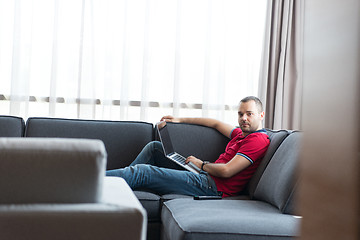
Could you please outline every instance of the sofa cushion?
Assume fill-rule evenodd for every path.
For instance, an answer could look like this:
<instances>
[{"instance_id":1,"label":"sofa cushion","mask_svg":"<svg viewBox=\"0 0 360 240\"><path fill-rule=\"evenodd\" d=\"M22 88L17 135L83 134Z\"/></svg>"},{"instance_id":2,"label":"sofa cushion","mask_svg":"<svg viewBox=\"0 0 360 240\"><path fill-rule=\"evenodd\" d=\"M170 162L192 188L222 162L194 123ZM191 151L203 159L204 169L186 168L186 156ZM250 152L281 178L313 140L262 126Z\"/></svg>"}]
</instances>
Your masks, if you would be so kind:
<instances>
[{"instance_id":1,"label":"sofa cushion","mask_svg":"<svg viewBox=\"0 0 360 240\"><path fill-rule=\"evenodd\" d=\"M147 231L147 240L156 240L160 239L161 221L161 206L162 202L160 196L156 194L145 191L136 190L135 192L134 190L135 195L145 209L147 213L148 218Z\"/></svg>"},{"instance_id":2,"label":"sofa cushion","mask_svg":"<svg viewBox=\"0 0 360 240\"><path fill-rule=\"evenodd\" d=\"M134 191L135 195L147 212L148 220L150 222L154 221L156 222L160 222L161 199L159 195L145 191Z\"/></svg>"},{"instance_id":3,"label":"sofa cushion","mask_svg":"<svg viewBox=\"0 0 360 240\"><path fill-rule=\"evenodd\" d=\"M249 198L253 198L254 192L263 173L265 169L269 163L273 155L283 141L290 133L289 131L285 130L281 130L273 131L275 130L266 129L268 135L270 140L270 143L265 155L256 171L249 182L247 188L247 194L251 197Z\"/></svg>"},{"instance_id":4,"label":"sofa cushion","mask_svg":"<svg viewBox=\"0 0 360 240\"><path fill-rule=\"evenodd\" d=\"M293 132L287 137L285 139L277 150L263 173L255 190L254 195L254 199L261 200L272 204L281 211L284 212L291 197L297 180L296 175L296 170L301 146L301 140L302 132Z\"/></svg>"},{"instance_id":5,"label":"sofa cushion","mask_svg":"<svg viewBox=\"0 0 360 240\"><path fill-rule=\"evenodd\" d=\"M300 219L290 215L283 214L275 207L265 202L250 200L212 200L200 201L189 199L176 199L165 202L162 211L163 233L164 239L179 240L185 239L188 240L237 239L288 239L293 239L294 236L298 236L298 231Z\"/></svg>"},{"instance_id":6,"label":"sofa cushion","mask_svg":"<svg viewBox=\"0 0 360 240\"><path fill-rule=\"evenodd\" d=\"M21 137L24 135L25 123L23 119L19 117L11 116L0 116L0 137Z\"/></svg>"},{"instance_id":7,"label":"sofa cushion","mask_svg":"<svg viewBox=\"0 0 360 240\"><path fill-rule=\"evenodd\" d=\"M215 129L199 125L180 123L167 123L170 136L174 146L174 150L184 156L188 156L192 155L200 159L209 161L214 162L224 151L226 146L230 139L226 137L216 130ZM156 139L159 139L156 131Z\"/></svg>"},{"instance_id":8,"label":"sofa cushion","mask_svg":"<svg viewBox=\"0 0 360 240\"><path fill-rule=\"evenodd\" d=\"M168 201L173 199L184 198L193 199L193 196L178 194L164 194L166 195L162 195L161 198L162 202Z\"/></svg>"},{"instance_id":9,"label":"sofa cushion","mask_svg":"<svg viewBox=\"0 0 360 240\"><path fill-rule=\"evenodd\" d=\"M106 154L104 146L102 142L98 140L78 139L20 138L0 138L0 204L39 203L92 203L99 202L102 193L103 179L105 174Z\"/></svg>"},{"instance_id":10,"label":"sofa cushion","mask_svg":"<svg viewBox=\"0 0 360 240\"><path fill-rule=\"evenodd\" d=\"M25 133L25 137L50 137L73 138L101 139L104 143L108 154L107 165L107 169L114 169L128 166L136 157L145 145L153 139L153 125L149 123L139 122L115 121L88 120L68 119L43 118L29 118L27 121Z\"/></svg>"}]
</instances>

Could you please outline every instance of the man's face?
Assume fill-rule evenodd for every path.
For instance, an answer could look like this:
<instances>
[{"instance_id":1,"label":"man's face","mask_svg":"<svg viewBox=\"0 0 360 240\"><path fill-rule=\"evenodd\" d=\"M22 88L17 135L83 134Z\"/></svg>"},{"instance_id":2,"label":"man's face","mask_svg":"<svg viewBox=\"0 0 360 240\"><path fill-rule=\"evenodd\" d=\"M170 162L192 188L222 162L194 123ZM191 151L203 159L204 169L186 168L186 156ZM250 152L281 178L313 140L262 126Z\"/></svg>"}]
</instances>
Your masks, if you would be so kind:
<instances>
[{"instance_id":1,"label":"man's face","mask_svg":"<svg viewBox=\"0 0 360 240\"><path fill-rule=\"evenodd\" d=\"M248 134L256 131L262 128L262 122L261 122L264 116L264 112L259 112L258 108L256 105L255 101L249 100L251 101L245 102L241 102L239 107L238 114L238 119L239 125L244 134Z\"/></svg>"}]
</instances>

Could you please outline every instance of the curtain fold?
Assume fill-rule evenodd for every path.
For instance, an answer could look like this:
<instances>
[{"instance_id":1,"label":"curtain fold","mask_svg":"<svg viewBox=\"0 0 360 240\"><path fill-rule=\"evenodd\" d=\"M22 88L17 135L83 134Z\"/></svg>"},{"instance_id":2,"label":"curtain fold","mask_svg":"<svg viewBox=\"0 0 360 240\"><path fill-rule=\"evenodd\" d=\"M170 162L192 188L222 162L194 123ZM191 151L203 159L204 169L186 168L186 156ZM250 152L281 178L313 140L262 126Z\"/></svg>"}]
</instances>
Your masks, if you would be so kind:
<instances>
[{"instance_id":1,"label":"curtain fold","mask_svg":"<svg viewBox=\"0 0 360 240\"><path fill-rule=\"evenodd\" d=\"M273 129L301 129L302 72L302 50L303 42L302 38L303 20L303 4L301 0L269 0L268 4L265 36L260 74L259 87L259 96L265 106L265 127Z\"/></svg>"}]
</instances>

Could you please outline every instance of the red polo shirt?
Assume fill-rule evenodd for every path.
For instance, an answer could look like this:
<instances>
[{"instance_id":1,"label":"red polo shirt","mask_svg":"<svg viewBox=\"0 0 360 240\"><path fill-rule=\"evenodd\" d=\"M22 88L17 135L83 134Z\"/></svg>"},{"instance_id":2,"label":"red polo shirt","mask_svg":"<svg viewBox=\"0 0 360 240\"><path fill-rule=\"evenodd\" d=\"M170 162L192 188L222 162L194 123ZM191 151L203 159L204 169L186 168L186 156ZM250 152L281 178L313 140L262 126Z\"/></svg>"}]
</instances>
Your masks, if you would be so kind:
<instances>
[{"instance_id":1,"label":"red polo shirt","mask_svg":"<svg viewBox=\"0 0 360 240\"><path fill-rule=\"evenodd\" d=\"M214 180L216 184L218 191L223 192L223 197L225 197L237 195L241 192L256 170L265 154L270 142L267 134L265 129L259 130L246 136L242 136L242 130L239 128L235 128L231 133L230 137L231 139L226 148L224 153L219 156L215 163L226 163L230 161L236 155L240 155L244 157L251 162L251 165L232 177L228 178L222 178L211 176Z\"/></svg>"}]
</instances>

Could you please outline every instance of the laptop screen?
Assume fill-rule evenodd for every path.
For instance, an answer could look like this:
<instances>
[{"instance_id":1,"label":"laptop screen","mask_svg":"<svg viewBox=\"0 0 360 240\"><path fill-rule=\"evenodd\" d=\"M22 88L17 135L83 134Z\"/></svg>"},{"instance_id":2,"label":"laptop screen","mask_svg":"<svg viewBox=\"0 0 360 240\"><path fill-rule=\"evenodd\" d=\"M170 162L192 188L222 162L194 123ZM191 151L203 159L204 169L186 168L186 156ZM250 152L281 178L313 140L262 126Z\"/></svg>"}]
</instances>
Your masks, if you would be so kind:
<instances>
[{"instance_id":1,"label":"laptop screen","mask_svg":"<svg viewBox=\"0 0 360 240\"><path fill-rule=\"evenodd\" d=\"M168 130L166 123L167 122L161 122L157 124L158 131L160 138L161 142L162 142L165 154L166 155L168 155L174 152L174 150Z\"/></svg>"}]
</instances>

